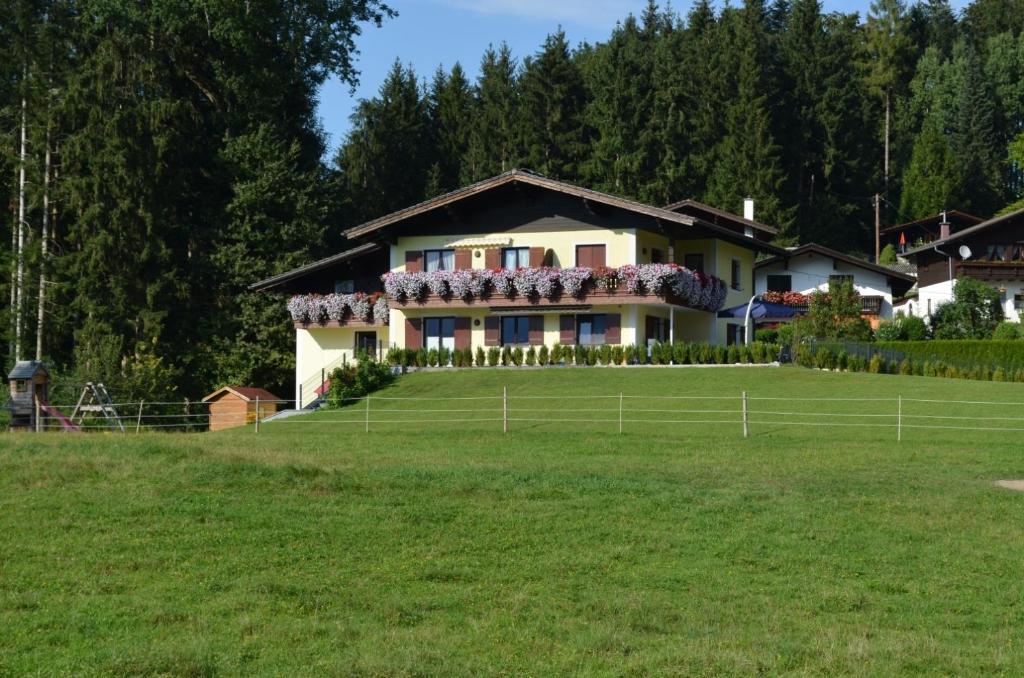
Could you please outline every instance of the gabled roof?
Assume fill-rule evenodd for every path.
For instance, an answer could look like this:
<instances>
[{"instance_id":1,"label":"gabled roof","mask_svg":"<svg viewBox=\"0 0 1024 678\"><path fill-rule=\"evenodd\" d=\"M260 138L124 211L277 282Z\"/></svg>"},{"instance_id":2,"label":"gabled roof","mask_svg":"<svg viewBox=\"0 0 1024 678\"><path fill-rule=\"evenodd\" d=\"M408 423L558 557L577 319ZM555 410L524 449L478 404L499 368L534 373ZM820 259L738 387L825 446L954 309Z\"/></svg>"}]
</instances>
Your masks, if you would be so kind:
<instances>
[{"instance_id":1,"label":"gabled roof","mask_svg":"<svg viewBox=\"0 0 1024 678\"><path fill-rule=\"evenodd\" d=\"M266 290L302 276L330 266L335 264L344 262L379 249L384 246L379 243L367 242L342 252L320 260L249 285L249 290L261 291Z\"/></svg>"},{"instance_id":2,"label":"gabled roof","mask_svg":"<svg viewBox=\"0 0 1024 678\"><path fill-rule=\"evenodd\" d=\"M21 361L17 362L8 376L8 379L31 379L40 371L48 374L45 365L42 361L30 360L26 361Z\"/></svg>"},{"instance_id":3,"label":"gabled roof","mask_svg":"<svg viewBox=\"0 0 1024 678\"><path fill-rule=\"evenodd\" d=\"M921 227L934 225L938 225L942 220L944 215L947 220L954 224L958 223L971 225L980 223L984 221L982 218L954 209L912 221L883 228L879 233L886 234L914 227Z\"/></svg>"},{"instance_id":4,"label":"gabled roof","mask_svg":"<svg viewBox=\"0 0 1024 678\"><path fill-rule=\"evenodd\" d=\"M675 212L682 212L688 208L697 211L706 212L717 217L738 223L774 235L778 233L778 229L763 223L748 219L727 211L719 209L692 199L686 199L669 204L664 209Z\"/></svg>"},{"instance_id":5,"label":"gabled roof","mask_svg":"<svg viewBox=\"0 0 1024 678\"><path fill-rule=\"evenodd\" d=\"M261 388L255 387L232 386L228 385L216 390L202 399L202 402L207 402L217 397L226 393L230 393L248 402L255 401L258 397L260 401L269 402L279 401L282 400L275 395Z\"/></svg>"},{"instance_id":6,"label":"gabled roof","mask_svg":"<svg viewBox=\"0 0 1024 678\"><path fill-rule=\"evenodd\" d=\"M815 243L810 243L786 251L784 255L771 257L755 263L755 269L767 266L783 260L809 253L814 253L840 261L857 267L911 283L915 282L916 278L910 274L863 260Z\"/></svg>"},{"instance_id":7,"label":"gabled roof","mask_svg":"<svg viewBox=\"0 0 1024 678\"><path fill-rule=\"evenodd\" d=\"M686 215L597 191L583 188L561 181L554 180L526 170L515 169L383 216L347 230L344 234L349 238L358 238L370 235L386 227L416 216L440 209L466 199L506 185L519 183L543 188L596 203L610 206L647 216L653 219L688 226L697 226L735 243L748 244L754 249L772 253L781 253L782 249L757 240L697 217Z\"/></svg>"},{"instance_id":8,"label":"gabled roof","mask_svg":"<svg viewBox=\"0 0 1024 678\"><path fill-rule=\"evenodd\" d=\"M932 250L936 247L942 247L943 245L950 244L997 226L1001 226L1007 222L1019 217L1024 216L1024 208L999 216L990 219L965 229L952 233L949 237L937 240L917 248L909 250L904 255L915 255L922 252Z\"/></svg>"}]
</instances>

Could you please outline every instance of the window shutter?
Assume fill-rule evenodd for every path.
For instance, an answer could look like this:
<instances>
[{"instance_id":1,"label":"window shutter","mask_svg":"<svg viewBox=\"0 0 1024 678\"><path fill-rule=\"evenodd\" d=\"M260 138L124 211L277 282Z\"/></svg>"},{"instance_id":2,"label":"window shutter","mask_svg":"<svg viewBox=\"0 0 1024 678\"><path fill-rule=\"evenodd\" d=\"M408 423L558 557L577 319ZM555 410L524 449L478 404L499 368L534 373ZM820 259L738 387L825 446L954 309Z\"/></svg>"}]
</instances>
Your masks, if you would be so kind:
<instances>
[{"instance_id":1,"label":"window shutter","mask_svg":"<svg viewBox=\"0 0 1024 678\"><path fill-rule=\"evenodd\" d=\"M529 344L535 346L539 346L544 344L544 316L539 315L529 316Z\"/></svg>"},{"instance_id":2,"label":"window shutter","mask_svg":"<svg viewBox=\"0 0 1024 678\"><path fill-rule=\"evenodd\" d=\"M410 273L415 272L421 272L423 269L423 252L416 250L410 250L405 252L405 271Z\"/></svg>"},{"instance_id":3,"label":"window shutter","mask_svg":"<svg viewBox=\"0 0 1024 678\"><path fill-rule=\"evenodd\" d=\"M471 319L468 317L456 317L454 320L454 340L456 349L466 349L471 347L471 331L470 327Z\"/></svg>"},{"instance_id":4,"label":"window shutter","mask_svg":"<svg viewBox=\"0 0 1024 678\"><path fill-rule=\"evenodd\" d=\"M559 340L562 345L574 345L576 340L576 320L574 315L560 315L560 331Z\"/></svg>"},{"instance_id":5,"label":"window shutter","mask_svg":"<svg viewBox=\"0 0 1024 678\"><path fill-rule=\"evenodd\" d=\"M606 266L606 246L602 244L603 245L597 245L591 246L591 266L595 268Z\"/></svg>"},{"instance_id":6,"label":"window shutter","mask_svg":"<svg viewBox=\"0 0 1024 678\"><path fill-rule=\"evenodd\" d=\"M497 269L501 267L501 251L497 248L489 248L485 250L485 267L489 269Z\"/></svg>"},{"instance_id":7,"label":"window shutter","mask_svg":"<svg viewBox=\"0 0 1024 678\"><path fill-rule=\"evenodd\" d=\"M620 314L606 314L605 344L621 344L621 318Z\"/></svg>"},{"instance_id":8,"label":"window shutter","mask_svg":"<svg viewBox=\"0 0 1024 678\"><path fill-rule=\"evenodd\" d=\"M455 270L468 269L472 269L472 250L466 249L457 249L455 252Z\"/></svg>"},{"instance_id":9,"label":"window shutter","mask_svg":"<svg viewBox=\"0 0 1024 678\"><path fill-rule=\"evenodd\" d=\"M485 346L491 347L492 346L500 346L500 318L496 316L489 316L484 319L485 335Z\"/></svg>"},{"instance_id":10,"label":"window shutter","mask_svg":"<svg viewBox=\"0 0 1024 678\"><path fill-rule=\"evenodd\" d=\"M542 247L531 247L529 250L529 261L530 267L534 267L534 268L543 266L545 249Z\"/></svg>"},{"instance_id":11,"label":"window shutter","mask_svg":"<svg viewBox=\"0 0 1024 678\"><path fill-rule=\"evenodd\" d=\"M422 318L406 318L405 325L405 348L417 350L423 346L422 323Z\"/></svg>"}]
</instances>

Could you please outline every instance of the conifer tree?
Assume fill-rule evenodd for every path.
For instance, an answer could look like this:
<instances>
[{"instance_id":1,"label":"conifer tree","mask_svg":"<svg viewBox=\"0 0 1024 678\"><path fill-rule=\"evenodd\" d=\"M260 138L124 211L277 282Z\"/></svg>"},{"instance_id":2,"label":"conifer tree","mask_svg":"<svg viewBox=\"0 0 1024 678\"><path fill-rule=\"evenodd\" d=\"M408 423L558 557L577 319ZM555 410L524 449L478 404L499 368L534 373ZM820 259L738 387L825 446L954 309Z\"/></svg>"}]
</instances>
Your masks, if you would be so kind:
<instances>
[{"instance_id":1,"label":"conifer tree","mask_svg":"<svg viewBox=\"0 0 1024 678\"><path fill-rule=\"evenodd\" d=\"M471 183L512 169L519 164L521 157L518 126L519 104L519 87L516 62L507 44L502 44L498 51L488 48L482 60L476 91L475 113L471 122L467 151L462 167L462 183Z\"/></svg>"},{"instance_id":2,"label":"conifer tree","mask_svg":"<svg viewBox=\"0 0 1024 678\"><path fill-rule=\"evenodd\" d=\"M469 148L470 126L475 112L473 95L470 86L460 65L456 63L448 75L439 67L432 82L429 100L429 124L432 136L432 147L430 154L434 159L430 173L434 178L425 194L429 197L453 190L459 186L463 170L462 165Z\"/></svg>"},{"instance_id":3,"label":"conifer tree","mask_svg":"<svg viewBox=\"0 0 1024 678\"><path fill-rule=\"evenodd\" d=\"M571 181L579 180L590 140L584 117L586 94L582 74L571 55L565 33L560 30L547 38L540 52L525 61L520 85L521 93L520 137L526 166L549 177Z\"/></svg>"}]
</instances>

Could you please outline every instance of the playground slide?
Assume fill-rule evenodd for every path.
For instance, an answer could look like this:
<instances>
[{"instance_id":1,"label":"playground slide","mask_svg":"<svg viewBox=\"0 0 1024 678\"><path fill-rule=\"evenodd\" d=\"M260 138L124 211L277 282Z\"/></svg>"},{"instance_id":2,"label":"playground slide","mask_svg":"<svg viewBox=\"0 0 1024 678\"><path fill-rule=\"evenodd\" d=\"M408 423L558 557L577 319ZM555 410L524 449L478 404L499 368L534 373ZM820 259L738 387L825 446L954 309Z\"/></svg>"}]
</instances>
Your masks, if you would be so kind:
<instances>
[{"instance_id":1,"label":"playground slide","mask_svg":"<svg viewBox=\"0 0 1024 678\"><path fill-rule=\"evenodd\" d=\"M56 419L60 422L62 429L66 431L80 432L80 428L76 425L67 417L54 407L50 406L47 402L41 400L39 408L49 416Z\"/></svg>"}]
</instances>

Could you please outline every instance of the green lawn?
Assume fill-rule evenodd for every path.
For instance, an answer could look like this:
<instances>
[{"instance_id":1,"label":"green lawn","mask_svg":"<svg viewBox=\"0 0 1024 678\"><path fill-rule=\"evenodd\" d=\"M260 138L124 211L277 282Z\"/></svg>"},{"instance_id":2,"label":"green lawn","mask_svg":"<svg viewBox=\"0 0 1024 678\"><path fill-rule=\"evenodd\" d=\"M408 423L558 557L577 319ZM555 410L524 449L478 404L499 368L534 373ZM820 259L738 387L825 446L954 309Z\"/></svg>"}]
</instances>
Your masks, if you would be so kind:
<instances>
[{"instance_id":1,"label":"green lawn","mask_svg":"<svg viewBox=\"0 0 1024 678\"><path fill-rule=\"evenodd\" d=\"M373 401L371 420L420 419L414 424L374 423L366 435L362 406L218 434L0 435L0 674L227 675L734 674L1019 674L1024 663L1024 495L993 486L995 478L1024 478L1023 432L908 429L898 444L895 428L796 426L778 421L818 421L815 412L892 415L895 402L836 403L822 398L913 398L1024 402L1022 385L787 369L786 368L493 370L409 375L382 396L405 397L513 395L510 433L501 435L500 400ZM625 432L618 435L618 398L569 399L597 395L738 395L744 388L754 396L790 396L790 401L751 400L752 437L744 441L736 413L680 414L680 409L737 409L738 402L625 398ZM906 420L947 425L1024 427L1012 419L1022 409L908 402L903 412L966 417L958 420ZM843 422L895 424L894 418L847 417ZM729 421L722 424L653 423L688 418ZM598 417L602 424L558 420Z\"/></svg>"}]
</instances>

